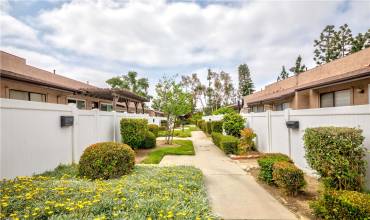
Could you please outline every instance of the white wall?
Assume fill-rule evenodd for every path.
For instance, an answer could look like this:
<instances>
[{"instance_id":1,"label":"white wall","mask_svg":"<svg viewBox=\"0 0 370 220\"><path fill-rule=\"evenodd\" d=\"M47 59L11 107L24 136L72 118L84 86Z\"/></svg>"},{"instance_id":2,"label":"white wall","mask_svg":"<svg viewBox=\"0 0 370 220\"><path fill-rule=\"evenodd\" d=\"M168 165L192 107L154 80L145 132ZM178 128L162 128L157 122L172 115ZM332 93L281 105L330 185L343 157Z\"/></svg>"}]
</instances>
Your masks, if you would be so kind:
<instances>
[{"instance_id":1,"label":"white wall","mask_svg":"<svg viewBox=\"0 0 370 220\"><path fill-rule=\"evenodd\" d=\"M313 173L313 172L308 165L304 157L305 153L303 139L304 130L311 127L330 126L336 126L357 127L363 129L364 143L364 147L370 150L370 105L362 105L360 106L350 106L330 108L307 109L301 110L293 110L289 109L282 111L270 111L259 113L252 113L243 115L247 118L247 125L253 129L257 135L257 146L260 151L265 152L280 152L289 155L299 167L309 173ZM286 120L299 121L299 129L288 129L286 126ZM367 187L370 188L370 154L367 152L366 160L368 161L367 178Z\"/></svg>"},{"instance_id":2,"label":"white wall","mask_svg":"<svg viewBox=\"0 0 370 220\"><path fill-rule=\"evenodd\" d=\"M1 124L0 141L0 178L12 178L16 176L30 175L54 169L59 164L70 164L73 160L77 162L85 148L93 143L105 141L120 141L120 131L119 120L122 118L144 118L148 119L148 123L160 125L160 121L165 119L162 117L150 117L146 114L134 114L110 112L104 112L97 110L78 110L74 105L65 105L25 101L6 99L0 99L0 120ZM74 116L74 125L69 127L60 127L60 116L66 116Z\"/></svg>"}]
</instances>

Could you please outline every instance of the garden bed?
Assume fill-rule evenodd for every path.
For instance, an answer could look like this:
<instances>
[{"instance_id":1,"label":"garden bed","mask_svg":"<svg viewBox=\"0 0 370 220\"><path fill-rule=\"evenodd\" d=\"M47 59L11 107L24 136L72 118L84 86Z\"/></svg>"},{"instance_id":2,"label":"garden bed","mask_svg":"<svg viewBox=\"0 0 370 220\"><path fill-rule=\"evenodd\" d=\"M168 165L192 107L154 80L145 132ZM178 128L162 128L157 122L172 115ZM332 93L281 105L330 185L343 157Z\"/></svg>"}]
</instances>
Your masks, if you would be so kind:
<instances>
[{"instance_id":1,"label":"garden bed","mask_svg":"<svg viewBox=\"0 0 370 220\"><path fill-rule=\"evenodd\" d=\"M42 175L30 177L20 177L13 180L3 180L0 185L1 205L1 219L5 218L56 219L171 219L202 219L213 218L208 203L201 170L191 167L166 167L136 166L132 173L121 178L109 180L99 180L93 181L77 177L77 166L63 166L52 172L48 172Z\"/></svg>"}]
</instances>

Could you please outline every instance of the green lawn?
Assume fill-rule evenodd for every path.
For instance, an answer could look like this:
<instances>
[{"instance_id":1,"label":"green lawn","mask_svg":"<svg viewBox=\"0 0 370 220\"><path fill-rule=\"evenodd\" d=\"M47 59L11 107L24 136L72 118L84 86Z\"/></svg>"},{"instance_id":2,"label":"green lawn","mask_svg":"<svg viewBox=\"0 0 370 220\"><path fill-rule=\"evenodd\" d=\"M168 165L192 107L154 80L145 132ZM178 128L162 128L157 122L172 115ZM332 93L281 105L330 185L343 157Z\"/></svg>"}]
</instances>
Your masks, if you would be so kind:
<instances>
[{"instance_id":1,"label":"green lawn","mask_svg":"<svg viewBox=\"0 0 370 220\"><path fill-rule=\"evenodd\" d=\"M189 127L191 126L185 126L184 130L180 129L175 129L174 132L174 137L191 137L191 132L193 131L197 131L200 129L197 127L193 126ZM165 136L167 135L167 131L159 131L158 136Z\"/></svg>"},{"instance_id":2,"label":"green lawn","mask_svg":"<svg viewBox=\"0 0 370 220\"><path fill-rule=\"evenodd\" d=\"M195 155L195 153L192 141L188 140L174 140L173 143L179 145L181 145L176 147L173 146L161 148L153 151L148 154L147 158L146 158L140 163L149 164L158 164L162 159L165 155Z\"/></svg>"},{"instance_id":3,"label":"green lawn","mask_svg":"<svg viewBox=\"0 0 370 220\"><path fill-rule=\"evenodd\" d=\"M77 166L65 166L59 168L55 171L32 177L21 177L0 182L0 189L1 207L0 219L49 219L167 219L213 219L208 203L201 171L193 167L186 167L182 166L172 167L137 166L132 173L117 179L107 180L97 180L93 181L77 177Z\"/></svg>"}]
</instances>

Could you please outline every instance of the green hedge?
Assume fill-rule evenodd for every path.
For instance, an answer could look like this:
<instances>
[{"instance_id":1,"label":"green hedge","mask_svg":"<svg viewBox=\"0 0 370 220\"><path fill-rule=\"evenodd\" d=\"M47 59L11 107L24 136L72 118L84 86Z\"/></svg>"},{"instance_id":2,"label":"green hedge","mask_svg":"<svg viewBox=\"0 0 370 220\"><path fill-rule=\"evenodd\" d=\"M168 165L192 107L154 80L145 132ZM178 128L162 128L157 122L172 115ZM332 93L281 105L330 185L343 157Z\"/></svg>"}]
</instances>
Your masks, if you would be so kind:
<instances>
[{"instance_id":1,"label":"green hedge","mask_svg":"<svg viewBox=\"0 0 370 220\"><path fill-rule=\"evenodd\" d=\"M227 154L238 154L238 139L235 137L227 135L224 135L221 140L220 146L221 144L221 149Z\"/></svg>"},{"instance_id":2,"label":"green hedge","mask_svg":"<svg viewBox=\"0 0 370 220\"><path fill-rule=\"evenodd\" d=\"M211 135L213 141L216 146L217 146L227 154L237 154L238 150L238 139L235 137L227 135L222 135L221 133L213 132Z\"/></svg>"},{"instance_id":3,"label":"green hedge","mask_svg":"<svg viewBox=\"0 0 370 220\"><path fill-rule=\"evenodd\" d=\"M211 136L214 144L219 147L221 146L220 144L223 134L221 133L216 132L212 132Z\"/></svg>"},{"instance_id":4,"label":"green hedge","mask_svg":"<svg viewBox=\"0 0 370 220\"><path fill-rule=\"evenodd\" d=\"M222 121L212 121L211 124L211 128L212 132L217 132L222 133L223 131L223 127L222 129L223 123Z\"/></svg>"},{"instance_id":5,"label":"green hedge","mask_svg":"<svg viewBox=\"0 0 370 220\"><path fill-rule=\"evenodd\" d=\"M354 191L348 191L344 190L340 191L326 190L317 201L311 202L310 206L313 210L314 214L321 219L365 219L370 219L370 194L362 193Z\"/></svg>"},{"instance_id":6,"label":"green hedge","mask_svg":"<svg viewBox=\"0 0 370 220\"><path fill-rule=\"evenodd\" d=\"M158 125L153 124L149 124L148 126L148 130L153 133L156 137L158 137L159 127Z\"/></svg>"},{"instance_id":7,"label":"green hedge","mask_svg":"<svg viewBox=\"0 0 370 220\"><path fill-rule=\"evenodd\" d=\"M295 196L306 184L303 171L298 168L293 164L289 162L283 161L279 162L275 162L273 165L273 172L272 174L274 183L279 187L283 188L287 194Z\"/></svg>"},{"instance_id":8,"label":"green hedge","mask_svg":"<svg viewBox=\"0 0 370 220\"><path fill-rule=\"evenodd\" d=\"M142 145L144 141L146 135L148 131L148 124L147 119L130 119L124 118L120 120L121 130L121 135L122 143L128 144L130 146L135 149L140 148Z\"/></svg>"},{"instance_id":9,"label":"green hedge","mask_svg":"<svg viewBox=\"0 0 370 220\"><path fill-rule=\"evenodd\" d=\"M283 154L279 153L269 153L264 155L258 159L258 163L260 167L259 178L263 181L269 184L273 184L274 183L273 178L273 167L274 163L282 161L288 162L292 163L291 159L287 156Z\"/></svg>"},{"instance_id":10,"label":"green hedge","mask_svg":"<svg viewBox=\"0 0 370 220\"><path fill-rule=\"evenodd\" d=\"M364 184L366 169L366 162L364 159L365 153L365 149L362 144L364 139L361 129L342 127L320 127L318 128L309 128L305 130L304 139L304 143L306 152L305 156L309 165L321 175L324 185L331 188L346 190L361 190Z\"/></svg>"},{"instance_id":11,"label":"green hedge","mask_svg":"<svg viewBox=\"0 0 370 220\"><path fill-rule=\"evenodd\" d=\"M131 147L125 144L118 143L114 142L103 142L101 143L97 143L90 146L85 149L80 159L79 164L79 175L91 179L97 179L101 178L104 179L117 178L123 175L125 175L131 172L135 164L135 154Z\"/></svg>"},{"instance_id":12,"label":"green hedge","mask_svg":"<svg viewBox=\"0 0 370 220\"><path fill-rule=\"evenodd\" d=\"M234 113L228 113L223 116L223 129L224 129L226 134L231 135L236 137L240 137L240 131L246 126L244 125L245 121L244 119L240 114Z\"/></svg>"},{"instance_id":13,"label":"green hedge","mask_svg":"<svg viewBox=\"0 0 370 220\"><path fill-rule=\"evenodd\" d=\"M207 134L211 134L212 132L212 122L211 121L207 121L206 124L206 132Z\"/></svg>"},{"instance_id":14,"label":"green hedge","mask_svg":"<svg viewBox=\"0 0 370 220\"><path fill-rule=\"evenodd\" d=\"M148 131L145 137L144 142L140 148L148 149L153 148L156 146L156 137L152 132Z\"/></svg>"}]
</instances>

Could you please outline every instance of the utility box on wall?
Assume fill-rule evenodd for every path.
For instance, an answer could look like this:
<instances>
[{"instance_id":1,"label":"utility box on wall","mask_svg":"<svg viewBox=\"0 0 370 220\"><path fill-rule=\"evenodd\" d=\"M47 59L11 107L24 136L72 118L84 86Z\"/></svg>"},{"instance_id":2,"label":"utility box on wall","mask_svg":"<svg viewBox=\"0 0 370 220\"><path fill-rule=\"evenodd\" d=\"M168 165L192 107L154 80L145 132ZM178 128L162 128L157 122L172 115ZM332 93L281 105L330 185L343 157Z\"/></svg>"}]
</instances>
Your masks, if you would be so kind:
<instances>
[{"instance_id":1,"label":"utility box on wall","mask_svg":"<svg viewBox=\"0 0 370 220\"><path fill-rule=\"evenodd\" d=\"M73 126L74 118L73 116L61 116L61 127L72 126Z\"/></svg>"},{"instance_id":2,"label":"utility box on wall","mask_svg":"<svg viewBox=\"0 0 370 220\"><path fill-rule=\"evenodd\" d=\"M287 128L298 129L299 127L299 121L286 121L286 124Z\"/></svg>"}]
</instances>

